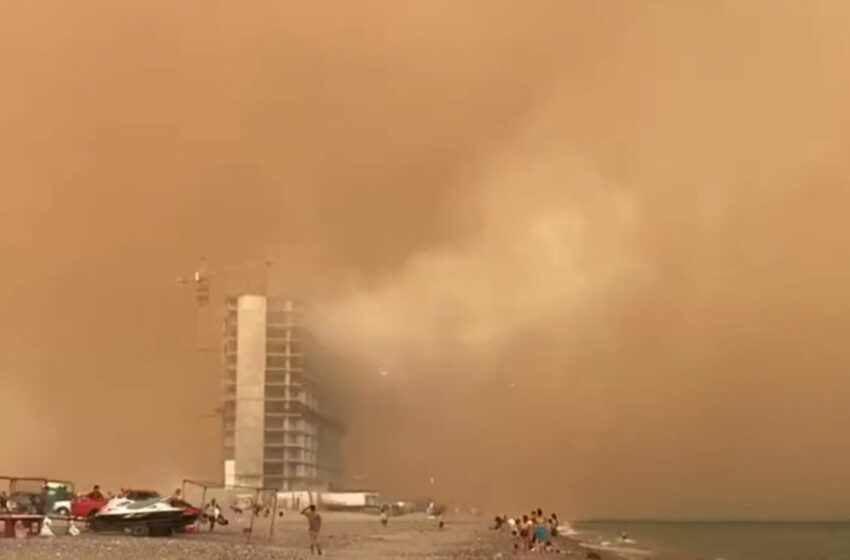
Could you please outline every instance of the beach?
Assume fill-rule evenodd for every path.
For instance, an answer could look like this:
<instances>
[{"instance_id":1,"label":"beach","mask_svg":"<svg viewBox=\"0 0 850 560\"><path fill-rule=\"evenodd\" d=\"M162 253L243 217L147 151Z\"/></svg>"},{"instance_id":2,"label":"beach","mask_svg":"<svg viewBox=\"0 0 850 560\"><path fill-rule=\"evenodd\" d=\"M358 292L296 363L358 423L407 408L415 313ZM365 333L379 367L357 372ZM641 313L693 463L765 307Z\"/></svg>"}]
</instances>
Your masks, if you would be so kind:
<instances>
[{"instance_id":1,"label":"beach","mask_svg":"<svg viewBox=\"0 0 850 560\"><path fill-rule=\"evenodd\" d=\"M277 519L274 537L270 539L267 525L257 523L250 544L244 531L246 523L236 519L227 527L213 533L203 532L166 538L138 538L122 535L106 535L86 533L76 538L64 535L62 527L57 524L57 538L0 539L0 559L29 560L61 559L68 560L285 560L303 559L310 557L306 524L297 514L288 514L282 519ZM444 529L440 530L435 521L419 516L393 518L387 528L382 528L375 517L339 514L325 514L321 541L327 557L344 559L409 560L421 559L438 560L470 560L526 557L513 553L511 537L505 532L489 529L488 520L476 517L448 518ZM570 539L561 539L559 545L566 556L585 559L586 552ZM613 556L602 554L603 560L613 560ZM540 554L528 554L529 558L541 558Z\"/></svg>"}]
</instances>

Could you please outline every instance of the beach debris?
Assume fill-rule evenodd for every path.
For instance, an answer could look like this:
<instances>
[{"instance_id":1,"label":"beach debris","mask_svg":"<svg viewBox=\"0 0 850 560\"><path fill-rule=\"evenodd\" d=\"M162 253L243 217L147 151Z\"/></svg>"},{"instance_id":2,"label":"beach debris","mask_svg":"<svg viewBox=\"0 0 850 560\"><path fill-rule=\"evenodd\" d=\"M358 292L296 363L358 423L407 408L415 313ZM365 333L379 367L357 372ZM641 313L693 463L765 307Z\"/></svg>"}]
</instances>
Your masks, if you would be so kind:
<instances>
[{"instance_id":1,"label":"beach debris","mask_svg":"<svg viewBox=\"0 0 850 560\"><path fill-rule=\"evenodd\" d=\"M19 520L14 523L14 534L16 539L22 539L27 537L29 532L25 527L22 521Z\"/></svg>"},{"instance_id":2,"label":"beach debris","mask_svg":"<svg viewBox=\"0 0 850 560\"><path fill-rule=\"evenodd\" d=\"M49 517L45 517L41 525L41 530L40 528L39 536L44 537L55 537L55 533L52 529L52 521Z\"/></svg>"}]
</instances>

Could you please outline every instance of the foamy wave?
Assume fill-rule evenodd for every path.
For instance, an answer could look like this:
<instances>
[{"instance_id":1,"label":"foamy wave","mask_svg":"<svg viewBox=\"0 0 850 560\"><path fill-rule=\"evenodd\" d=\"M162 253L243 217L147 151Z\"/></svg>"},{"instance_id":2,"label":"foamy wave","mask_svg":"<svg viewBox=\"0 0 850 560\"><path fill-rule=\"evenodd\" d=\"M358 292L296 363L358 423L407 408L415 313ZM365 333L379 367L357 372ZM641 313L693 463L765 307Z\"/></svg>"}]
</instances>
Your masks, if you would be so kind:
<instances>
[{"instance_id":1,"label":"foamy wave","mask_svg":"<svg viewBox=\"0 0 850 560\"><path fill-rule=\"evenodd\" d=\"M569 525L559 525L558 528L558 534L571 537L577 537L582 533Z\"/></svg>"}]
</instances>

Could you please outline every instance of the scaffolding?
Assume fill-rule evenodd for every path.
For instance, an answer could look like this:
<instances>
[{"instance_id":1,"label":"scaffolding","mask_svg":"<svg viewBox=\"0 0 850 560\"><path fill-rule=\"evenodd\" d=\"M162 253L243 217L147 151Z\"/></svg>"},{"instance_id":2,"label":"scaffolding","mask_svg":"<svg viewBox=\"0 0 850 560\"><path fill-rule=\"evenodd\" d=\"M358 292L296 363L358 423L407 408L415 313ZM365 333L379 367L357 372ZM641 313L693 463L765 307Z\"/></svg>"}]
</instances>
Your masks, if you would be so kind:
<instances>
[{"instance_id":1,"label":"scaffolding","mask_svg":"<svg viewBox=\"0 0 850 560\"><path fill-rule=\"evenodd\" d=\"M342 427L336 418L333 394L332 366L326 362L326 352L310 334L303 317L303 308L291 300L265 297L265 311L242 306L243 299L255 295L227 298L224 328L223 355L224 361L223 384L224 457L232 464L232 475L226 474L226 482L279 488L283 491L318 490L327 489L337 476L340 463L339 444ZM236 418L257 418L262 425L262 441L252 444L246 462L244 450L240 463L236 463L236 445L245 435L236 436L240 426ZM239 369L245 358L257 361L256 352L239 343L241 328L261 332L264 365L261 371ZM256 408L254 396L250 402L238 399L238 387L247 373L252 379L244 384L262 383L262 406Z\"/></svg>"}]
</instances>

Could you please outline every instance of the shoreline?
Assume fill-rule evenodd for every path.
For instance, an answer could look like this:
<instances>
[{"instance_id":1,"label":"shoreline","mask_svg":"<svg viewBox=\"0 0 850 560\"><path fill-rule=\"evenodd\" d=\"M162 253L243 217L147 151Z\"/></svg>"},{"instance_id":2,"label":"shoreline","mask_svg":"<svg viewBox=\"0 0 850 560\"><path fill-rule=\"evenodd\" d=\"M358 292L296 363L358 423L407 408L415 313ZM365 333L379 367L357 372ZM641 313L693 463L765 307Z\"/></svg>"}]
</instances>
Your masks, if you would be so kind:
<instances>
[{"instance_id":1,"label":"shoreline","mask_svg":"<svg viewBox=\"0 0 850 560\"><path fill-rule=\"evenodd\" d=\"M212 533L206 531L167 538L136 537L85 533L78 537L66 536L62 526L55 527L58 536L53 538L0 539L0 560L42 560L46 558L60 558L64 560L279 560L299 560L309 558L309 543L305 521L296 514L289 514L276 521L274 538L268 539L268 525L256 524L252 543L246 544L245 519L232 519L230 525ZM340 559L409 560L421 559L470 560L554 557L586 558L587 550L573 537L558 537L557 544L565 554L514 553L512 539L508 533L491 529L486 519L475 517L447 517L445 529L440 530L434 521L421 516L392 518L388 527L381 527L376 517L323 514L325 520L320 540L327 556ZM602 560L624 560L621 556L603 550L598 552Z\"/></svg>"}]
</instances>

